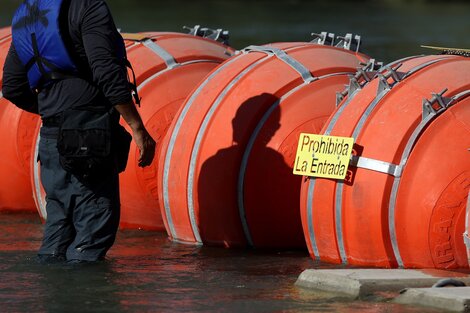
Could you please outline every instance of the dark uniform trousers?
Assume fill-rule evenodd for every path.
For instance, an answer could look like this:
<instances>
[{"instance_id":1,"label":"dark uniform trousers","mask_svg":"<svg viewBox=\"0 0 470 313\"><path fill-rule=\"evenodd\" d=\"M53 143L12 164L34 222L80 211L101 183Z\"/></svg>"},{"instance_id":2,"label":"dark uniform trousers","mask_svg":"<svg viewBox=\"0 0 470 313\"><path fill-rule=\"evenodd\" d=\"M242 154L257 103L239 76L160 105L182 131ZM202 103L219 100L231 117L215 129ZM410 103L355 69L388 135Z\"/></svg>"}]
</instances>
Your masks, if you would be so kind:
<instances>
[{"instance_id":1,"label":"dark uniform trousers","mask_svg":"<svg viewBox=\"0 0 470 313\"><path fill-rule=\"evenodd\" d=\"M62 168L59 161L59 154L57 148L57 136L50 135L57 132L54 128L42 127L39 145L39 155L42 184L46 193L46 205L47 217L42 245L39 251L39 256L50 256L62 258L65 256L66 260L95 261L103 259L109 249L114 243L119 223L120 213L119 186L118 174L114 172L101 173L94 179L84 183Z\"/></svg>"}]
</instances>

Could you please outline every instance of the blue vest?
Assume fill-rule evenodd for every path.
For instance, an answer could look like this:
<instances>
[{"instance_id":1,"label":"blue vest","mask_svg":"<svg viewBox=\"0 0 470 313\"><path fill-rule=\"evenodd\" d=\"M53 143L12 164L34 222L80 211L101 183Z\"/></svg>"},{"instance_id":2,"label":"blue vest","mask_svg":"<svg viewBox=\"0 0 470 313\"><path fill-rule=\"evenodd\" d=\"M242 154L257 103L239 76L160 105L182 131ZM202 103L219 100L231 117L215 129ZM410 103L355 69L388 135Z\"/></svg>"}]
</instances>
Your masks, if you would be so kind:
<instances>
[{"instance_id":1,"label":"blue vest","mask_svg":"<svg viewBox=\"0 0 470 313\"><path fill-rule=\"evenodd\" d=\"M61 35L60 22L61 18L64 23L68 23L67 17L68 9L68 4L70 0L25 0L17 10L13 18L12 25L12 41L19 58L27 70L27 74L30 87L33 90L46 86L55 80L82 76L77 67L70 56L63 38ZM141 103L138 95L134 72L130 63L127 59L124 41L120 36L116 43L116 52L123 65L129 68L132 72L134 82L129 84L137 105ZM68 38L69 34L63 33ZM61 17L62 10L64 14Z\"/></svg>"},{"instance_id":2,"label":"blue vest","mask_svg":"<svg viewBox=\"0 0 470 313\"><path fill-rule=\"evenodd\" d=\"M31 89L36 89L49 83L65 74L71 75L78 75L78 71L68 52L63 39L60 34L59 23L59 17L62 5L64 0L25 0L17 10L13 18L12 25L12 40L16 51L21 61L26 68L29 82Z\"/></svg>"}]
</instances>

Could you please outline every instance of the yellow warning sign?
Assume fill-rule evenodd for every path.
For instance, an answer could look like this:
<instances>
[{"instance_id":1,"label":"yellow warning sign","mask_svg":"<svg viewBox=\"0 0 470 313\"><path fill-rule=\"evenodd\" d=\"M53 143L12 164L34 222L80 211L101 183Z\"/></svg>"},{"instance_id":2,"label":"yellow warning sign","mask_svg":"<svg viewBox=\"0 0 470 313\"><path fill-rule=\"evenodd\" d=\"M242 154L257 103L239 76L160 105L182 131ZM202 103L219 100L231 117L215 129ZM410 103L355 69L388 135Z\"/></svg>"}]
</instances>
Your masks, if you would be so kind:
<instances>
[{"instance_id":1,"label":"yellow warning sign","mask_svg":"<svg viewBox=\"0 0 470 313\"><path fill-rule=\"evenodd\" d=\"M301 133L300 135L293 172L295 174L300 175L338 179L344 179L346 175L354 142L354 138Z\"/></svg>"}]
</instances>

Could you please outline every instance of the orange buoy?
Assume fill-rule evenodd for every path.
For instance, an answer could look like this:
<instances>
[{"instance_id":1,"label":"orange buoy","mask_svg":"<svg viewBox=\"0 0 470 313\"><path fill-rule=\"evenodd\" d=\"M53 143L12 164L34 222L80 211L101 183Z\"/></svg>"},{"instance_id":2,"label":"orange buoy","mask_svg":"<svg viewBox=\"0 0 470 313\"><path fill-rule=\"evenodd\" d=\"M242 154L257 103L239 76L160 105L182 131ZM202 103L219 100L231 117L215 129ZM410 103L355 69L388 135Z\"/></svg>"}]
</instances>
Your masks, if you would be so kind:
<instances>
[{"instance_id":1,"label":"orange buoy","mask_svg":"<svg viewBox=\"0 0 470 313\"><path fill-rule=\"evenodd\" d=\"M368 60L366 56L339 48L306 42L300 43L279 43L261 47L251 46L222 64L208 76L188 98L180 110L163 142L158 179L160 203L167 231L173 240L229 246L253 245L259 247L305 247L298 211L298 191L301 177L292 177L290 166L295 152L294 134L304 129L315 131L319 129L335 106L335 92L343 89L348 74L354 73L359 63Z\"/></svg>"},{"instance_id":2,"label":"orange buoy","mask_svg":"<svg viewBox=\"0 0 470 313\"><path fill-rule=\"evenodd\" d=\"M2 181L0 185L0 210L17 211L35 211L35 207L32 194L32 190L29 177L30 169L30 151L33 140L34 129L39 120L38 116L21 110L6 100L0 91L0 131L2 144L0 147L1 162L0 163L0 176L9 178ZM0 67L2 70L11 42L11 28L2 28L0 31ZM0 74L0 89L2 84L2 79Z\"/></svg>"},{"instance_id":3,"label":"orange buoy","mask_svg":"<svg viewBox=\"0 0 470 313\"><path fill-rule=\"evenodd\" d=\"M401 164L407 159L403 172L400 177L395 178L389 205L392 217L391 226L396 236L396 256L401 259L400 263L407 268L461 268L468 267L468 260L462 234L465 229L465 213L470 184L470 107L470 89L465 92L448 98L446 92L443 97L438 96L426 103L439 110L424 113L423 119L414 134L420 138L411 137L403 154ZM445 105L442 109L439 102Z\"/></svg>"},{"instance_id":4,"label":"orange buoy","mask_svg":"<svg viewBox=\"0 0 470 313\"><path fill-rule=\"evenodd\" d=\"M140 228L152 230L164 230L158 202L157 181L158 155L160 151L160 142L180 105L195 86L215 67L234 53L233 49L221 43L214 40L186 34L178 33L154 32L156 33L122 34L126 42L127 55L134 69L142 102L139 112L146 127L152 136L157 142L157 148L155 160L150 166L143 168L138 167L139 152L134 142L132 142L129 155L129 161L126 169L120 176L121 208L121 228ZM34 174L36 199L41 216L45 218L45 210L44 191L40 187L38 165L35 164ZM121 124L126 125L123 120Z\"/></svg>"},{"instance_id":5,"label":"orange buoy","mask_svg":"<svg viewBox=\"0 0 470 313\"><path fill-rule=\"evenodd\" d=\"M464 237L464 243L466 247L467 255L467 259L469 267L470 267L470 192L469 190L469 194L467 197L466 220L465 218L465 231L463 235Z\"/></svg>"},{"instance_id":6,"label":"orange buoy","mask_svg":"<svg viewBox=\"0 0 470 313\"><path fill-rule=\"evenodd\" d=\"M391 201L391 195L398 186L395 182L407 169L407 158L403 157L411 136L422 119L422 101L432 93L448 88L448 95L452 97L467 89L470 84L468 70L470 66L469 59L453 56L428 56L408 58L382 70L378 77L364 87L353 96L347 98L333 114L322 130L322 134L353 137L355 141L353 164L350 168L350 177L346 182L316 178L303 182L301 194L301 213L305 237L312 257L329 262L381 267L411 266L404 263L400 256L397 234L395 227L400 228L404 225L408 225L408 231L415 231L417 227L410 225L420 219L423 209L412 206L401 209L413 215L413 219L406 222L395 216L394 205ZM426 179L419 181L415 175L413 184L430 184ZM468 168L468 161L462 160L461 169ZM411 245L406 249L415 249L424 248ZM429 201L431 195L422 195Z\"/></svg>"},{"instance_id":7,"label":"orange buoy","mask_svg":"<svg viewBox=\"0 0 470 313\"><path fill-rule=\"evenodd\" d=\"M30 152L33 140L34 129L39 122L38 116L19 109L4 98L0 98L0 131L2 144L0 147L0 153L2 157L0 164L0 176L7 178L0 185L0 210L17 211L35 211L36 209L33 198L29 175L30 171L30 161L31 157Z\"/></svg>"},{"instance_id":8,"label":"orange buoy","mask_svg":"<svg viewBox=\"0 0 470 313\"><path fill-rule=\"evenodd\" d=\"M11 37L11 27L3 27L5 28L0 28L0 42L6 39L7 38Z\"/></svg>"},{"instance_id":9,"label":"orange buoy","mask_svg":"<svg viewBox=\"0 0 470 313\"><path fill-rule=\"evenodd\" d=\"M11 39L11 29L9 28L0 28L0 69L3 70L4 63L10 47ZM0 83L2 79L2 77L1 76L0 79Z\"/></svg>"}]
</instances>

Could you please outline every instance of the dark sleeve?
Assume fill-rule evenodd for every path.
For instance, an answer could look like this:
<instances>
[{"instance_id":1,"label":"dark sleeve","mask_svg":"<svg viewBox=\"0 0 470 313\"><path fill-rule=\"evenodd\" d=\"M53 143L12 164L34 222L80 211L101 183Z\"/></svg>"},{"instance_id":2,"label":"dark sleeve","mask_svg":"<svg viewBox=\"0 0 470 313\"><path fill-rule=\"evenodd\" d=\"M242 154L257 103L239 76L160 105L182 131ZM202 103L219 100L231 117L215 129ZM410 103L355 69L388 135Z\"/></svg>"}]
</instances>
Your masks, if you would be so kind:
<instances>
[{"instance_id":1,"label":"dark sleeve","mask_svg":"<svg viewBox=\"0 0 470 313\"><path fill-rule=\"evenodd\" d=\"M38 114L38 103L37 96L30 88L27 77L27 73L14 48L13 44L11 44L3 69L3 82L2 89L3 97L10 101L21 109L33 113Z\"/></svg>"},{"instance_id":2,"label":"dark sleeve","mask_svg":"<svg viewBox=\"0 0 470 313\"><path fill-rule=\"evenodd\" d=\"M122 104L132 101L132 97L127 78L127 70L118 55L116 44L117 41L122 39L116 28L110 12L105 2L101 1L92 1L89 6L85 9L81 22L81 30L83 43L89 64L92 70L94 83L98 86L112 105Z\"/></svg>"}]
</instances>

